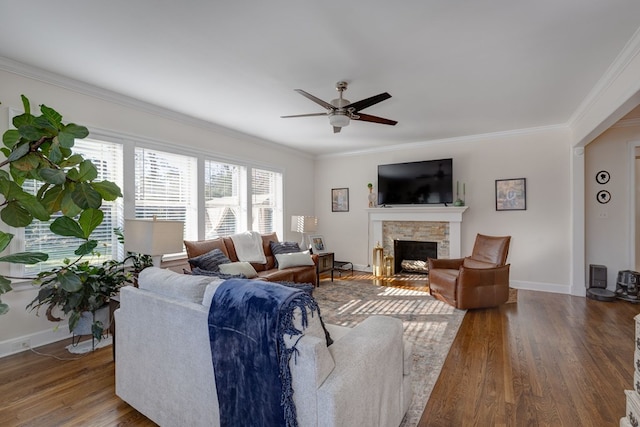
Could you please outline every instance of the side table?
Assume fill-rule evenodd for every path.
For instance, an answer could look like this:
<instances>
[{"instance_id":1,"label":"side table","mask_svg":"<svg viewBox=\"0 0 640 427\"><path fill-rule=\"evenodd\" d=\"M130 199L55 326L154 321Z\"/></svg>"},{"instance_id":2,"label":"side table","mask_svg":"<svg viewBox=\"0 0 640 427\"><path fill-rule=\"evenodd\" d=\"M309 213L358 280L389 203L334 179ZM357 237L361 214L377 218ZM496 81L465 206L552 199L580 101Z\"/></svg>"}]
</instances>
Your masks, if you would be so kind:
<instances>
[{"instance_id":1,"label":"side table","mask_svg":"<svg viewBox=\"0 0 640 427\"><path fill-rule=\"evenodd\" d=\"M324 272L331 271L332 275L331 279L333 282L333 274L334 256L334 252L327 252L318 254L318 263L316 267L317 280L317 284L318 288L320 284L320 274Z\"/></svg>"}]
</instances>

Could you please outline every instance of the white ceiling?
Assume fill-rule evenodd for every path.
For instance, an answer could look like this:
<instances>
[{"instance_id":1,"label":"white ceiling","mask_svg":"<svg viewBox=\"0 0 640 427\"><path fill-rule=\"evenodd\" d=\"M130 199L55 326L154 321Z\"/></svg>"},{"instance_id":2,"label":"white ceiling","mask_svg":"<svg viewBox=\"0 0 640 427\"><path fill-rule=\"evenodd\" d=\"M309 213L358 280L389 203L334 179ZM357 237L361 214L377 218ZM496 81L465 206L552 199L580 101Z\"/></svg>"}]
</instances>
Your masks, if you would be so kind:
<instances>
[{"instance_id":1,"label":"white ceiling","mask_svg":"<svg viewBox=\"0 0 640 427\"><path fill-rule=\"evenodd\" d=\"M640 0L418 0L414 1L364 0L310 2L304 1L119 0L101 1L0 0L0 56L34 66L229 128L315 154L323 154L383 147L394 145L566 123L640 26ZM353 102L386 91L393 97L362 112L399 121L395 127L357 121L334 135L326 117L280 119L281 115L322 112L322 108L292 90L298 87L326 101L336 98L335 83L342 79L350 83L345 96Z\"/></svg>"}]
</instances>

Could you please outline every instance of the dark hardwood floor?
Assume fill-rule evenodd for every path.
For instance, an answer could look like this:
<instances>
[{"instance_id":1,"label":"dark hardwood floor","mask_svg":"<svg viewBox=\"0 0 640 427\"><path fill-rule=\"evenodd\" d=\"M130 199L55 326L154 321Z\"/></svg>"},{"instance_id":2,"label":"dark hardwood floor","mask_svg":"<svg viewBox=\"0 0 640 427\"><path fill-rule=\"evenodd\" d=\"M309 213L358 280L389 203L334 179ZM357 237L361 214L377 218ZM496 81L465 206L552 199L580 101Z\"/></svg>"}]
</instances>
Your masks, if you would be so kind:
<instances>
[{"instance_id":1,"label":"dark hardwood floor","mask_svg":"<svg viewBox=\"0 0 640 427\"><path fill-rule=\"evenodd\" d=\"M626 302L602 303L579 297L519 290L517 303L493 309L471 311L467 313L418 426L616 426L625 412L625 389L632 389L635 324L633 318L640 311L640 307ZM58 342L36 350L65 360L42 356L29 351L0 359L0 426L150 426L155 425L114 395L114 366L110 346L81 357L69 354L64 348L69 342ZM423 287L425 282L397 280L390 285L404 287ZM346 274L342 280L366 281L371 276Z\"/></svg>"}]
</instances>

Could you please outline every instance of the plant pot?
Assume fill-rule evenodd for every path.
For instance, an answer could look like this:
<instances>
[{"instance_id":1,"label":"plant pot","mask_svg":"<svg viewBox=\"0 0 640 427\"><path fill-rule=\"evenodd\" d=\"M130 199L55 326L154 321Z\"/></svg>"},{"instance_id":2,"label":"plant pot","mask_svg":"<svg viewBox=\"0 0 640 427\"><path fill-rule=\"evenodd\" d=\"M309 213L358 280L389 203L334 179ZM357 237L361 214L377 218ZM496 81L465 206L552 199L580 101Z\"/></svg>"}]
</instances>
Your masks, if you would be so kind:
<instances>
[{"instance_id":1,"label":"plant pot","mask_svg":"<svg viewBox=\"0 0 640 427\"><path fill-rule=\"evenodd\" d=\"M82 312L81 317L72 332L75 335L92 335L92 326L94 322L94 315L90 312ZM95 310L95 321L99 321L102 322L104 331L108 329L110 325L110 318L109 307L108 305Z\"/></svg>"}]
</instances>

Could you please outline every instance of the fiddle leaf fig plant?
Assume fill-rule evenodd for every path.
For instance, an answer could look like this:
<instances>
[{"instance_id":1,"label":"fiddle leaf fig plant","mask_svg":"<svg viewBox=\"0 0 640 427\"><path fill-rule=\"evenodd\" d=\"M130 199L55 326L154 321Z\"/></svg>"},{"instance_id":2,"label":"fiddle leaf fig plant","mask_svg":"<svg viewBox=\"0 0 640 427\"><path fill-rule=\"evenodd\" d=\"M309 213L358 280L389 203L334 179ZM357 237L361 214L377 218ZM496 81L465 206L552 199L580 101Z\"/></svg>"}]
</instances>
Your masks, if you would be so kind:
<instances>
[{"instance_id":1,"label":"fiddle leaf fig plant","mask_svg":"<svg viewBox=\"0 0 640 427\"><path fill-rule=\"evenodd\" d=\"M49 273L56 278L56 283L70 287L68 283L84 283L85 273L79 274L79 270L70 267L80 262L84 256L92 253L99 243L90 236L103 220L103 214L100 208L104 201L112 201L122 196L121 190L115 183L108 181L97 181L98 172L94 164L73 150L76 139L83 139L89 135L88 128L73 123L63 124L63 117L55 110L45 105L40 106L40 115L32 115L29 99L21 95L24 113L14 117L12 123L15 128L5 131L2 138L3 146L0 150L6 159L0 163L0 193L4 199L0 204L0 220L10 227L23 228L37 221L48 221L55 216L50 225L51 232L60 236L71 236L80 239L80 244L74 253L79 258ZM48 260L49 255L42 252L23 252L0 256L0 262L32 264ZM0 230L0 252L4 251L12 241L13 234ZM0 275L0 295L12 290L10 279ZM36 194L26 191L24 185L27 180L36 180ZM10 308L0 300L0 314L6 313Z\"/></svg>"}]
</instances>

